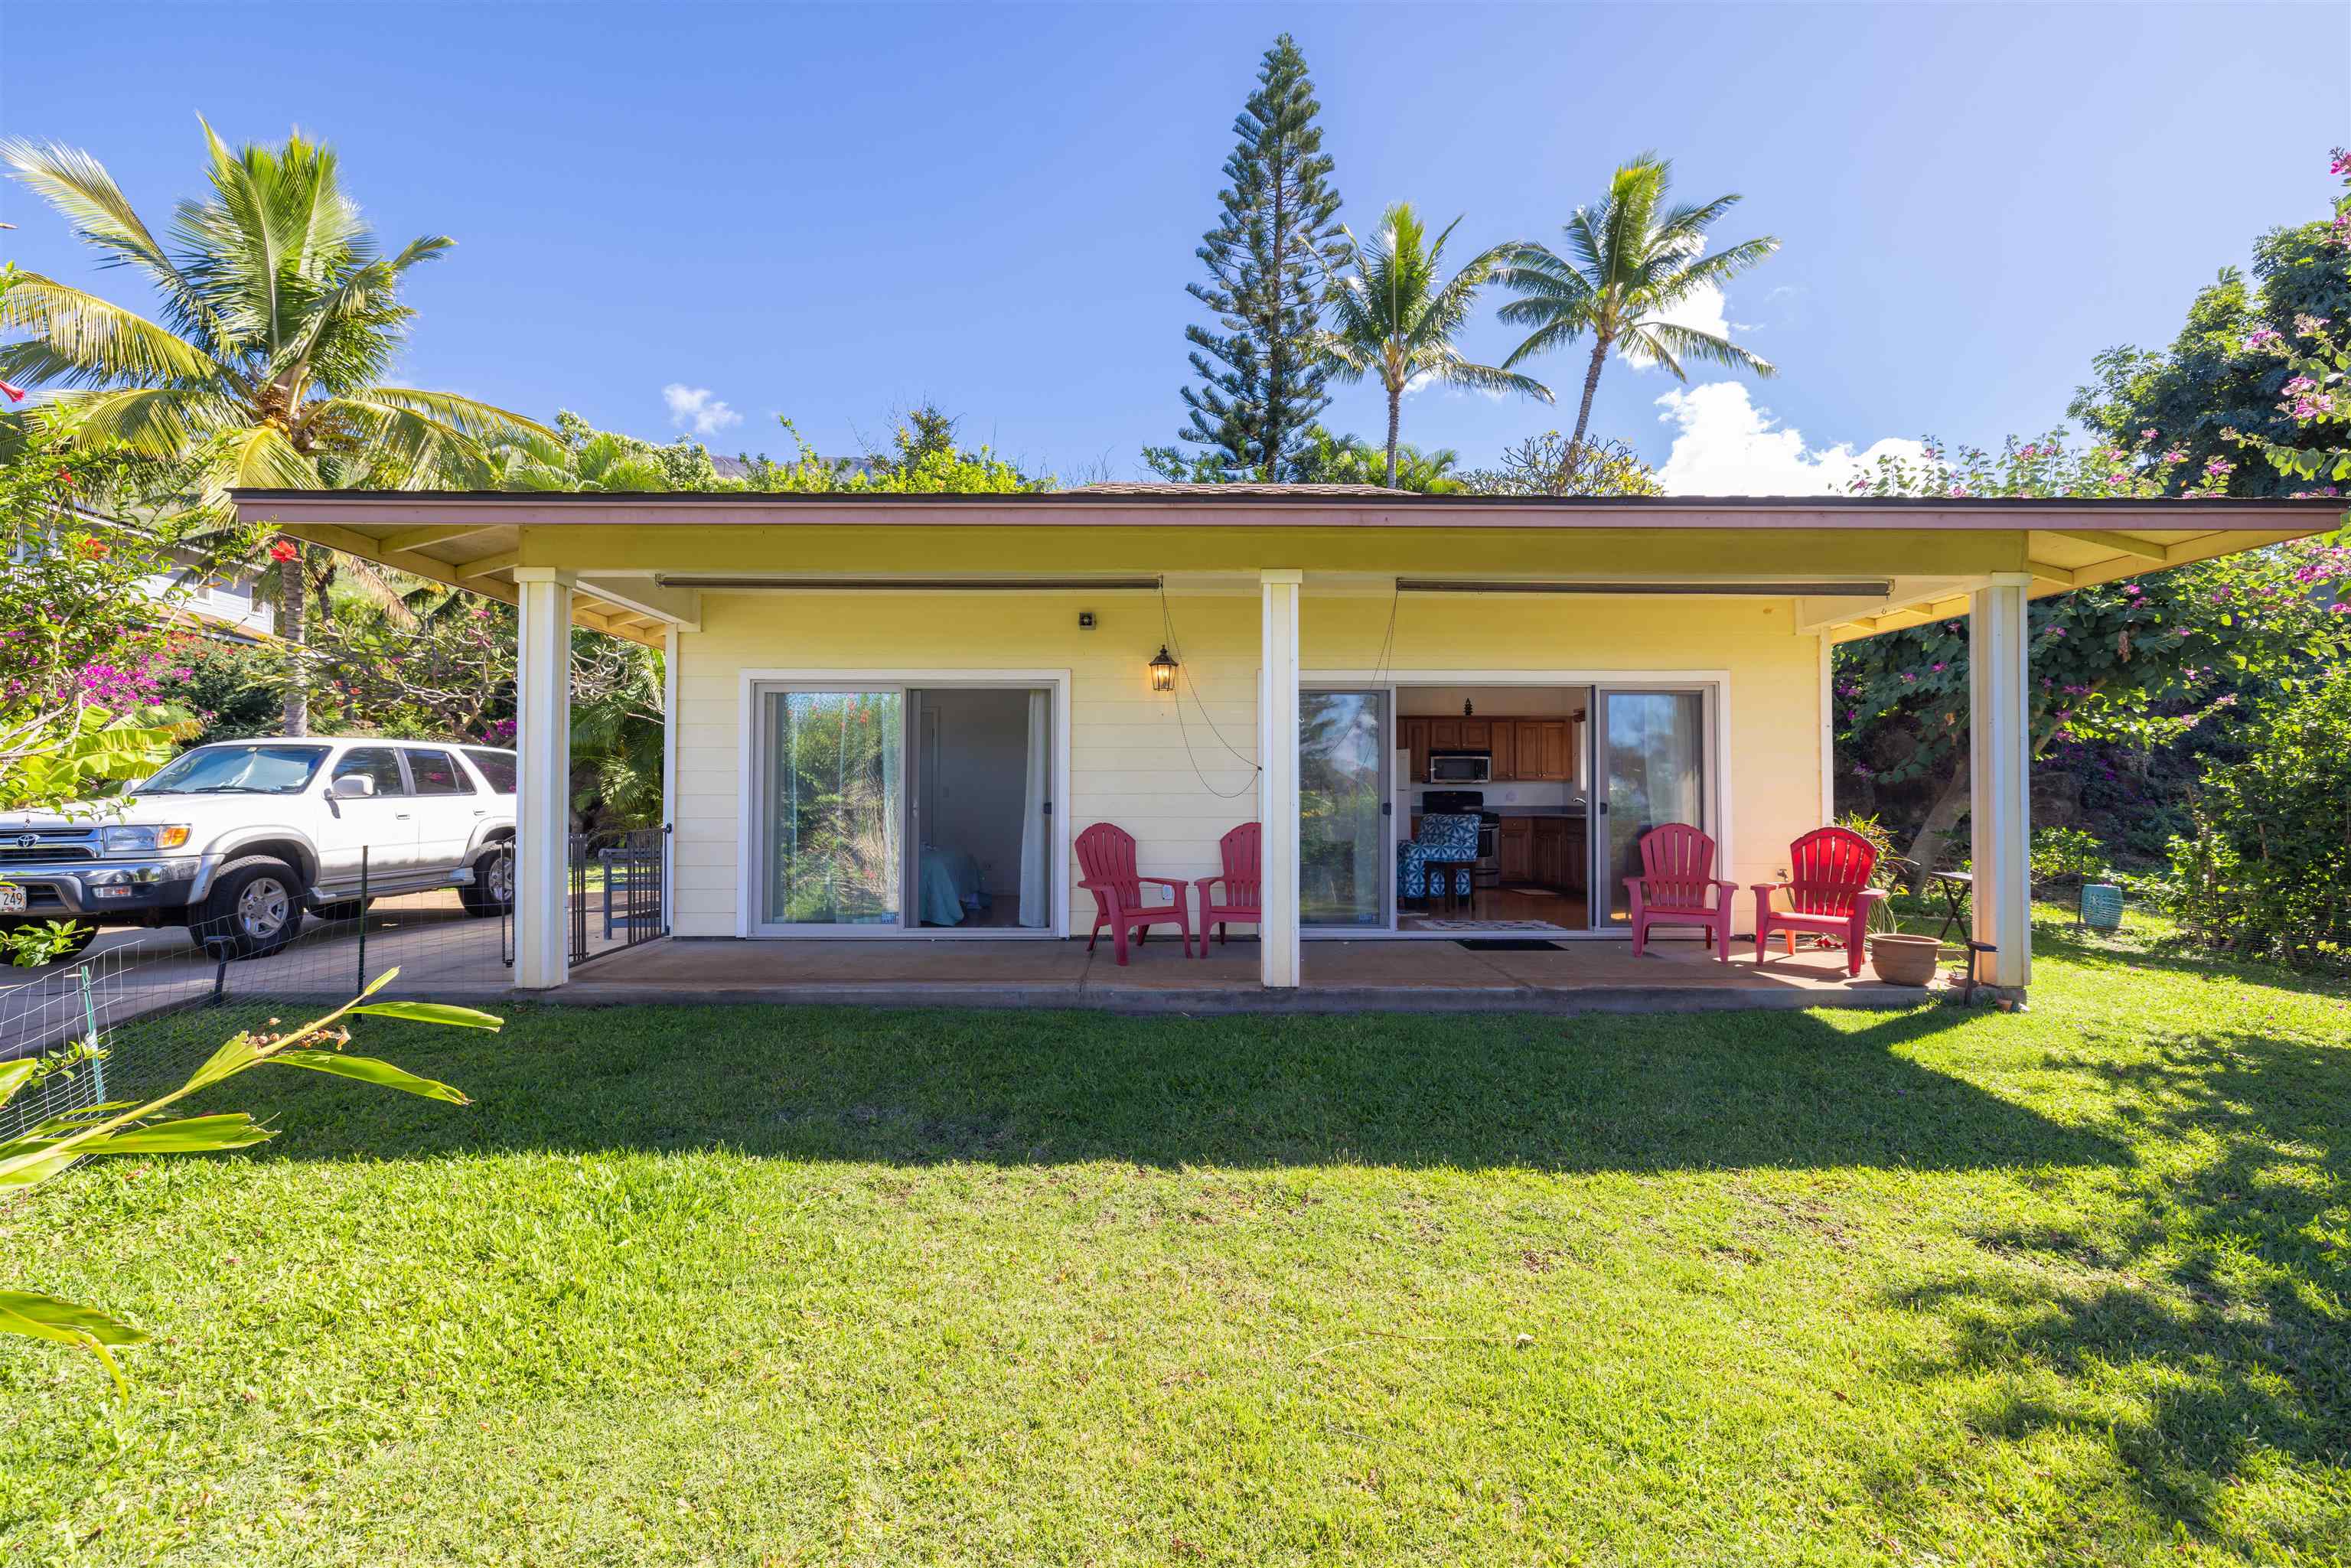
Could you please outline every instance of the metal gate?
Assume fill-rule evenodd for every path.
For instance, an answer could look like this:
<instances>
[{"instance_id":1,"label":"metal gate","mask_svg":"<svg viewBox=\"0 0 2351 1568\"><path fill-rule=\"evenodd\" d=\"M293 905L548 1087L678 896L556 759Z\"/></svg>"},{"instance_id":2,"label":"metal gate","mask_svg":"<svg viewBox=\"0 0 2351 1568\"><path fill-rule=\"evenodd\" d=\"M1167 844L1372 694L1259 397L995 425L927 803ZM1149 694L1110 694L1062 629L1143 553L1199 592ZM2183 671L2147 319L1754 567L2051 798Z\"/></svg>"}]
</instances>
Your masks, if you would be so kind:
<instances>
[{"instance_id":1,"label":"metal gate","mask_svg":"<svg viewBox=\"0 0 2351 1568\"><path fill-rule=\"evenodd\" d=\"M572 966L664 936L668 930L664 896L670 830L664 827L613 830L570 836L569 959Z\"/></svg>"}]
</instances>

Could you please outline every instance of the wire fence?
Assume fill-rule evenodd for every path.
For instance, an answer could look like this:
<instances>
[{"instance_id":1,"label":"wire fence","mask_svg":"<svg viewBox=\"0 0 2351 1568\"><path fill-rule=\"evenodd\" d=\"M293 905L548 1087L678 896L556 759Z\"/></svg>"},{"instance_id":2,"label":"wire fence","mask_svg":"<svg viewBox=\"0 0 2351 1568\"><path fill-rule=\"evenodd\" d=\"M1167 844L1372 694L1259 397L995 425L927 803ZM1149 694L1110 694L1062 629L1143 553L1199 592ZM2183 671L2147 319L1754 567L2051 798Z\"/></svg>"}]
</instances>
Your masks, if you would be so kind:
<instances>
[{"instance_id":1,"label":"wire fence","mask_svg":"<svg viewBox=\"0 0 2351 1568\"><path fill-rule=\"evenodd\" d=\"M0 1061L40 1058L43 1074L0 1107L0 1141L46 1119L107 1102L148 1097L178 1086L232 1034L293 1028L347 1000L387 969L400 971L382 996L482 1004L502 998L512 985L514 870L509 848L474 885L374 894L364 882L360 896L319 908L288 907L285 930L245 956L226 933L181 927L105 927L78 956L35 970L0 969ZM573 836L567 926L575 964L664 936L667 834L656 829ZM370 879L399 880L394 869L370 867Z\"/></svg>"}]
</instances>

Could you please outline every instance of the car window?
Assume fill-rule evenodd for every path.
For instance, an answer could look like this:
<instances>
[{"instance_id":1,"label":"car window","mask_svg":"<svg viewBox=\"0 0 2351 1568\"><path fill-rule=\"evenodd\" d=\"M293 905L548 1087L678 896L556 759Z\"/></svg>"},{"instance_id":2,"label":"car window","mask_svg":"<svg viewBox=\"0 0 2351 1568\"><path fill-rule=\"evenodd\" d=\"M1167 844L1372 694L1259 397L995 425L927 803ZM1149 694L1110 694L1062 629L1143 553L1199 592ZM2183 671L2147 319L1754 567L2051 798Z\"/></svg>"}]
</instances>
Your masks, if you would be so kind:
<instances>
[{"instance_id":1,"label":"car window","mask_svg":"<svg viewBox=\"0 0 2351 1568\"><path fill-rule=\"evenodd\" d=\"M134 791L136 795L212 793L297 794L306 787L328 752L323 746L268 744L224 744L193 749L167 765Z\"/></svg>"},{"instance_id":2,"label":"car window","mask_svg":"<svg viewBox=\"0 0 2351 1568\"><path fill-rule=\"evenodd\" d=\"M346 752L334 766L330 780L351 776L366 777L373 780L375 796L404 796L408 791L401 772L396 753L391 747L359 747Z\"/></svg>"},{"instance_id":3,"label":"car window","mask_svg":"<svg viewBox=\"0 0 2351 1568\"><path fill-rule=\"evenodd\" d=\"M435 749L408 748L406 753L416 792L419 796L434 795L470 794L475 792L473 783L461 770L448 752Z\"/></svg>"},{"instance_id":4,"label":"car window","mask_svg":"<svg viewBox=\"0 0 2351 1568\"><path fill-rule=\"evenodd\" d=\"M465 753L483 777L493 792L499 794L514 794L517 789L517 771L516 755L512 752L495 748L468 747Z\"/></svg>"}]
</instances>

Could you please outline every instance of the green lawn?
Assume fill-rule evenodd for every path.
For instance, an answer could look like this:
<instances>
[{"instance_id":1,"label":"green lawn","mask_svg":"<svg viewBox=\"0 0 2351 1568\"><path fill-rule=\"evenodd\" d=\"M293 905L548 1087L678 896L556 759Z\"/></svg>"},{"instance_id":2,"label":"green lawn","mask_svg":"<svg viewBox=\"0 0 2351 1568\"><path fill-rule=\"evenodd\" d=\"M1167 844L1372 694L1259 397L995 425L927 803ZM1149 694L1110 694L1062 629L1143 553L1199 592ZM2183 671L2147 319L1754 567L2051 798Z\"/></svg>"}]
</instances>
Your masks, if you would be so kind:
<instances>
[{"instance_id":1,"label":"green lawn","mask_svg":"<svg viewBox=\"0 0 2351 1568\"><path fill-rule=\"evenodd\" d=\"M468 1088L479 1103L452 1108L293 1071L239 1079L222 1103L267 1111L285 1135L254 1155L86 1166L0 1218L5 1274L111 1306L159 1333L127 1355L135 1392L117 1411L88 1359L46 1346L0 1345L0 1562L268 1564L847 1563L2321 1563L2351 1555L2351 1329L2346 1308L2351 1002L2286 977L2148 958L2045 936L2033 1009L1577 1019L1123 1019L1084 1015L692 1009L522 1010L500 1038L369 1019L360 1043Z\"/></svg>"}]
</instances>

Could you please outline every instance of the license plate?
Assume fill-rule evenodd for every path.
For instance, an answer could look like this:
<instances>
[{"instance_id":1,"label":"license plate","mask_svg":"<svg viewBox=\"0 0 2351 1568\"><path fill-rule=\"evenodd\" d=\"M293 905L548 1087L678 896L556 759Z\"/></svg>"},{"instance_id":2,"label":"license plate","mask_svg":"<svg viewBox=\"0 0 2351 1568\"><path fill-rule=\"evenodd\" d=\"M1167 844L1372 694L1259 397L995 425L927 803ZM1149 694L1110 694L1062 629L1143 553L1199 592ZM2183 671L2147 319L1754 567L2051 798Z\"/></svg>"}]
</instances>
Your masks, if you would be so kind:
<instances>
[{"instance_id":1,"label":"license plate","mask_svg":"<svg viewBox=\"0 0 2351 1568\"><path fill-rule=\"evenodd\" d=\"M0 914L23 913L27 907L25 888L15 884L0 883Z\"/></svg>"}]
</instances>

